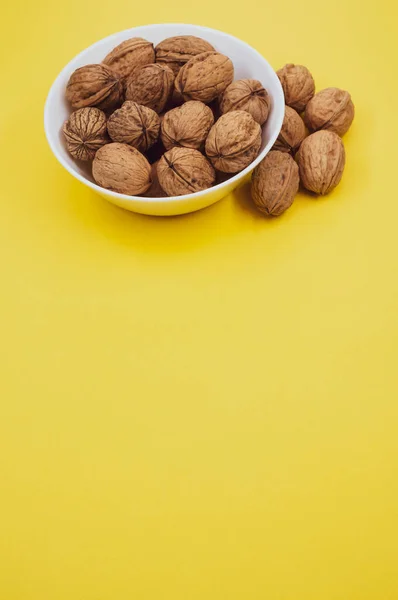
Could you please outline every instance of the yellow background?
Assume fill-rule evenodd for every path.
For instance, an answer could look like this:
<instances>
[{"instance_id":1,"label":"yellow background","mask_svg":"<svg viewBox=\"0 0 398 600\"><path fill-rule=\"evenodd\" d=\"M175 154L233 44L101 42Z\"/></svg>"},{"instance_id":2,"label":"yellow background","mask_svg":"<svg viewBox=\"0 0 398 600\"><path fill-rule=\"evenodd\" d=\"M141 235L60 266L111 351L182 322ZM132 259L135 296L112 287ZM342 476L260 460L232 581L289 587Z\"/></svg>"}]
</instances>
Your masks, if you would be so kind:
<instances>
[{"instance_id":1,"label":"yellow background","mask_svg":"<svg viewBox=\"0 0 398 600\"><path fill-rule=\"evenodd\" d=\"M397 138L397 47L394 41L397 13L393 1L279 2L160 2L73 0L67 2L14 0L1 18L1 238L0 597L5 600L392 600L398 599L398 427ZM45 96L56 74L77 52L106 35L134 25L167 21L196 22L233 33L259 49L276 69L291 61L309 66L319 88L336 85L351 91L357 110L355 123L346 138L347 166L340 188L323 200L301 195L282 219L267 221L251 210L247 187L203 212L171 219L141 217L115 208L75 181L53 158L44 138L42 119Z\"/></svg>"}]
</instances>

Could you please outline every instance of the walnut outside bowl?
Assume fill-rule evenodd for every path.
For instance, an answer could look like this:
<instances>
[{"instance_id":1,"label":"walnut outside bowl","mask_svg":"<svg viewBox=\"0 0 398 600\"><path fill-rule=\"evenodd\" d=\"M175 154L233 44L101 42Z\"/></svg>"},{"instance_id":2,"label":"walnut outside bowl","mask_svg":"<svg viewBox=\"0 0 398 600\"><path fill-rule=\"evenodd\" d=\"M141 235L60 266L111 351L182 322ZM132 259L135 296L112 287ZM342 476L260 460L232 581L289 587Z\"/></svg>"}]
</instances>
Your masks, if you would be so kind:
<instances>
[{"instance_id":1,"label":"walnut outside bowl","mask_svg":"<svg viewBox=\"0 0 398 600\"><path fill-rule=\"evenodd\" d=\"M253 169L266 155L273 145L281 129L284 113L284 95L278 78L269 63L254 49L244 42L226 33L200 26L184 24L155 24L129 29L102 39L79 54L61 71L50 89L45 106L44 119L45 130L48 142L57 159L68 172L82 183L96 192L110 202L125 209L143 214L165 216L183 214L198 210L208 206L223 198L238 186L247 181ZM132 37L143 37L156 44L168 37L177 35L196 35L208 41L220 52L231 58L235 69L235 79L251 78L260 80L269 93L271 100L271 108L269 117L263 129L261 151L257 158L245 169L228 180L213 187L193 194L163 198L152 198L128 196L102 188L95 183L91 174L91 165L81 165L75 162L67 152L62 133L62 126L72 111L65 98L65 88L70 76L77 68L90 63L99 63L117 45L123 41Z\"/></svg>"}]
</instances>

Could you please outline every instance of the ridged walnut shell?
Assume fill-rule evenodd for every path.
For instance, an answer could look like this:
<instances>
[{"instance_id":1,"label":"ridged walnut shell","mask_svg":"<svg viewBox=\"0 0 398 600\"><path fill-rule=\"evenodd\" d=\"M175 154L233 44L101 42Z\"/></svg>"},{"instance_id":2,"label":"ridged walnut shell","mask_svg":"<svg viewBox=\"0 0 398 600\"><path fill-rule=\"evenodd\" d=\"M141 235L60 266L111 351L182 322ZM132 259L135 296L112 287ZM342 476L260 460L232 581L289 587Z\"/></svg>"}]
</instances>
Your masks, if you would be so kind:
<instances>
[{"instance_id":1,"label":"ridged walnut shell","mask_svg":"<svg viewBox=\"0 0 398 600\"><path fill-rule=\"evenodd\" d=\"M317 93L306 106L304 117L306 124L310 131L316 131L322 129L331 131L341 136L347 132L351 125L354 118L355 110L350 94L346 91L336 88L327 88Z\"/></svg>"},{"instance_id":2,"label":"ridged walnut shell","mask_svg":"<svg viewBox=\"0 0 398 600\"><path fill-rule=\"evenodd\" d=\"M176 76L182 66L186 64L192 57L205 52L214 51L213 46L208 42L198 37L186 35L188 36L177 36L168 38L159 43L155 48L156 60L157 63L166 65L171 68Z\"/></svg>"},{"instance_id":3,"label":"ridged walnut shell","mask_svg":"<svg viewBox=\"0 0 398 600\"><path fill-rule=\"evenodd\" d=\"M277 71L277 75L281 83L285 97L285 104L301 113L304 110L307 104L314 95L315 91L315 85L313 77L307 68L301 65L287 64L284 67Z\"/></svg>"},{"instance_id":4,"label":"ridged walnut shell","mask_svg":"<svg viewBox=\"0 0 398 600\"><path fill-rule=\"evenodd\" d=\"M279 216L291 206L298 191L299 185L299 169L293 158L288 153L277 151L271 151L258 166L254 169L251 187L251 193L253 201L258 210L268 216Z\"/></svg>"},{"instance_id":5,"label":"ridged walnut shell","mask_svg":"<svg viewBox=\"0 0 398 600\"><path fill-rule=\"evenodd\" d=\"M155 51L152 43L140 37L135 37L123 42L114 48L103 60L103 64L107 65L122 78L125 78L132 74L135 70L149 64L154 63L155 59Z\"/></svg>"},{"instance_id":6,"label":"ridged walnut shell","mask_svg":"<svg viewBox=\"0 0 398 600\"><path fill-rule=\"evenodd\" d=\"M186 148L172 148L163 155L158 164L157 170L159 181L161 186L168 196L177 196L192 193L206 189L212 186L215 181L215 171L210 163L198 150Z\"/></svg>"},{"instance_id":7,"label":"ridged walnut shell","mask_svg":"<svg viewBox=\"0 0 398 600\"><path fill-rule=\"evenodd\" d=\"M159 114L163 111L173 92L174 86L174 75L171 69L166 66L155 63L144 67L134 72L126 81L126 100L132 100L140 104L149 107Z\"/></svg>"},{"instance_id":8,"label":"ridged walnut shell","mask_svg":"<svg viewBox=\"0 0 398 600\"><path fill-rule=\"evenodd\" d=\"M234 74L234 68L230 59L226 56L216 52L204 52L193 57L181 68L175 81L176 90L181 93L185 101L192 100L198 100L205 103L209 103L222 93L228 86L232 82Z\"/></svg>"},{"instance_id":9,"label":"ridged walnut shell","mask_svg":"<svg viewBox=\"0 0 398 600\"><path fill-rule=\"evenodd\" d=\"M151 165L151 177L152 181L151 185L147 191L143 195L144 197L153 198L162 198L167 197L167 195L160 185L157 171L158 161Z\"/></svg>"},{"instance_id":10,"label":"ridged walnut shell","mask_svg":"<svg viewBox=\"0 0 398 600\"><path fill-rule=\"evenodd\" d=\"M66 97L74 109L92 106L94 106L105 111L109 111L120 105L123 91L121 82L118 76L108 67L102 64L91 64L79 68L71 75L66 88Z\"/></svg>"},{"instance_id":11,"label":"ridged walnut shell","mask_svg":"<svg viewBox=\"0 0 398 600\"><path fill-rule=\"evenodd\" d=\"M281 130L277 139L273 147L273 150L277 150L294 154L297 150L304 139L306 135L306 131L304 121L296 111L288 106L285 106L285 114Z\"/></svg>"},{"instance_id":12,"label":"ridged walnut shell","mask_svg":"<svg viewBox=\"0 0 398 600\"><path fill-rule=\"evenodd\" d=\"M121 108L115 111L109 118L107 126L110 138L115 142L128 144L136 148L142 152L146 152L157 140L159 136L160 126L160 121L157 113L150 109L131 101L126 101Z\"/></svg>"},{"instance_id":13,"label":"ridged walnut shell","mask_svg":"<svg viewBox=\"0 0 398 600\"><path fill-rule=\"evenodd\" d=\"M145 157L136 149L126 144L116 143L111 143L104 146L97 152L93 162L93 177L97 184L107 189L120 193L130 195L139 195L145 193L149 188L151 184L151 166Z\"/></svg>"},{"instance_id":14,"label":"ridged walnut shell","mask_svg":"<svg viewBox=\"0 0 398 600\"><path fill-rule=\"evenodd\" d=\"M164 116L161 126L161 138L166 150L176 146L198 149L202 148L212 125L214 124L214 119L212 111L208 106L201 102L197 101L188 101L181 106L168 111Z\"/></svg>"},{"instance_id":15,"label":"ridged walnut shell","mask_svg":"<svg viewBox=\"0 0 398 600\"><path fill-rule=\"evenodd\" d=\"M321 130L310 135L303 142L296 156L299 168L301 181L305 188L315 193L324 195L328 193L338 185L342 177L345 164L345 150L341 138L334 132Z\"/></svg>"},{"instance_id":16,"label":"ridged walnut shell","mask_svg":"<svg viewBox=\"0 0 398 600\"><path fill-rule=\"evenodd\" d=\"M86 107L73 112L63 126L63 131L65 138L67 149L74 159L88 161L93 160L97 150L109 142L107 131L107 122L105 113L99 109L92 107Z\"/></svg>"},{"instance_id":17,"label":"ridged walnut shell","mask_svg":"<svg viewBox=\"0 0 398 600\"><path fill-rule=\"evenodd\" d=\"M230 173L236 173L247 167L258 155L261 145L261 127L253 118L249 113L242 111L231 111L220 117L213 126L210 131L206 141L205 148L206 154L216 169L223 172Z\"/></svg>"},{"instance_id":18,"label":"ridged walnut shell","mask_svg":"<svg viewBox=\"0 0 398 600\"><path fill-rule=\"evenodd\" d=\"M221 113L224 114L233 110L243 110L251 114L255 121L262 125L267 121L270 108L270 99L268 93L263 86L258 80L250 79L242 79L233 82L230 84L220 98L220 105Z\"/></svg>"}]
</instances>

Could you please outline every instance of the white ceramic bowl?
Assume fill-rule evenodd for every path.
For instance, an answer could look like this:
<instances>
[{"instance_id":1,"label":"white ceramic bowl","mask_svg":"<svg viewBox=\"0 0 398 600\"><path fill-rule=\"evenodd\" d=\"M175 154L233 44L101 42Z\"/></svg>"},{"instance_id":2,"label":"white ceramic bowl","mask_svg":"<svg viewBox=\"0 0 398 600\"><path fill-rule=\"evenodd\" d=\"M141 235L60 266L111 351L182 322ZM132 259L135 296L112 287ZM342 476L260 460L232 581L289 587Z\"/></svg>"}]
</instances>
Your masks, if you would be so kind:
<instances>
[{"instance_id":1,"label":"white ceramic bowl","mask_svg":"<svg viewBox=\"0 0 398 600\"><path fill-rule=\"evenodd\" d=\"M254 49L244 42L228 34L215 30L194 25L180 24L154 24L130 29L117 33L99 41L82 52L69 62L57 77L50 90L46 101L44 117L45 131L50 146L57 159L70 174L109 201L128 210L151 215L175 215L191 212L209 206L224 197L239 185L247 180L255 166L264 158L274 143L281 129L284 113L284 96L279 80L269 63ZM165 38L177 35L194 35L204 38L214 46L216 50L230 57L235 67L235 79L252 78L260 80L269 93L271 100L270 115L263 130L261 151L258 157L244 170L225 182L211 188L188 195L163 198L154 198L134 197L107 190L95 184L91 174L91 167L78 165L67 152L62 133L62 126L72 110L65 99L65 89L70 76L77 68L87 64L101 62L109 51L124 40L137 36L146 38L155 45Z\"/></svg>"}]
</instances>

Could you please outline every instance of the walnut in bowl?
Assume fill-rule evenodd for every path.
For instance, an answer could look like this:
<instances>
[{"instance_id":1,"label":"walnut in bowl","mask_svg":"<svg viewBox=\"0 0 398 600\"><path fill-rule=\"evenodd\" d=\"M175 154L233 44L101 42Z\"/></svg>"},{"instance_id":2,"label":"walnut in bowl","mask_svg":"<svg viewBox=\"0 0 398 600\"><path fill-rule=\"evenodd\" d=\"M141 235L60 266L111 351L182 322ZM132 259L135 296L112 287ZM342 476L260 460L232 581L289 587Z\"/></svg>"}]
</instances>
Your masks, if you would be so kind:
<instances>
[{"instance_id":1,"label":"walnut in bowl","mask_svg":"<svg viewBox=\"0 0 398 600\"><path fill-rule=\"evenodd\" d=\"M281 85L273 69L261 55L247 44L232 36L212 29L191 25L160 24L137 27L106 38L89 47L70 62L58 76L49 93L45 109L45 131L51 148L56 157L68 172L82 183L113 203L126 209L147 214L162 215L182 214L203 208L221 199L249 177L253 169L265 156L273 145L279 133L282 124L284 112L284 99ZM120 93L120 86L128 75L129 66L124 70L123 50L132 51L128 61L133 70L154 62L155 58L151 48L157 48L162 41L177 36L194 36L203 40L222 55L228 57L233 65L236 79L252 79L260 81L269 94L271 109L262 130L259 152L252 162L231 177L206 189L189 194L152 198L121 193L112 189L105 189L96 184L89 169L82 163L76 162L68 152L62 128L72 112L72 108L65 98L65 88L71 76L76 70L89 64L103 65L100 69L108 78L103 89L91 89L91 99L82 106L97 106L103 111L103 107L96 104L98 98L105 101L104 110L108 112L108 103L112 104L112 112L121 106L123 99ZM222 82L217 79L216 92L223 91L231 81L228 67L226 80ZM185 95L195 92L190 82L181 76ZM119 71L112 76L107 70L112 68L117 63ZM138 38L147 42L124 44L122 43ZM214 94L206 95L205 90L201 89L205 96L205 102L210 102ZM118 47L118 52L112 55L113 50ZM102 63L107 56L106 65ZM206 52L215 52L206 48ZM229 65L227 60L224 66Z\"/></svg>"}]
</instances>

